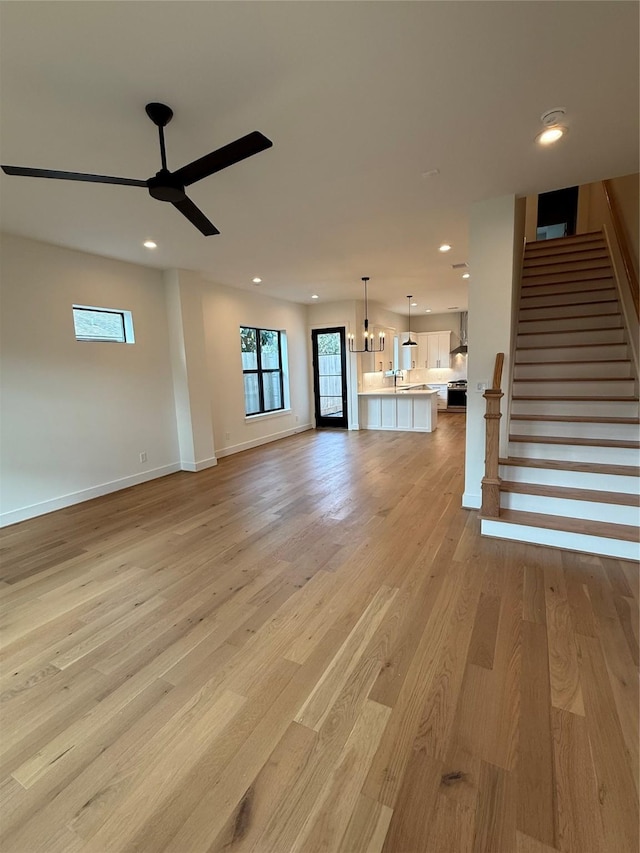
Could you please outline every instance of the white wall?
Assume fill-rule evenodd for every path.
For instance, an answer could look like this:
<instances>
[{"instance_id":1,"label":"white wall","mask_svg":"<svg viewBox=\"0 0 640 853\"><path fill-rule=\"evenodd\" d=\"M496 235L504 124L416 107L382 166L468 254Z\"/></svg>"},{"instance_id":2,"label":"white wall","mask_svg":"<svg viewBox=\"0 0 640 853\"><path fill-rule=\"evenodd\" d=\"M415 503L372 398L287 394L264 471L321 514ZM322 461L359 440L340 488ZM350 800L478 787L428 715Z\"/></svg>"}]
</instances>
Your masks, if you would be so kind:
<instances>
[{"instance_id":1,"label":"white wall","mask_svg":"<svg viewBox=\"0 0 640 853\"><path fill-rule=\"evenodd\" d=\"M1 333L1 402L2 406L0 519L6 524L93 497L177 469L178 452L164 288L160 271L3 234L0 260L2 321ZM80 342L75 340L72 312L73 303L129 310L133 315L135 344ZM147 452L147 463L138 461L141 451Z\"/></svg>"},{"instance_id":2,"label":"white wall","mask_svg":"<svg viewBox=\"0 0 640 853\"><path fill-rule=\"evenodd\" d=\"M486 383L490 388L497 352L505 352L505 366L502 381L503 391L509 387L510 378L508 361L511 349L511 332L513 308L514 266L521 255L521 239L524 234L524 201L517 206L515 196L511 195L473 204L470 213L470 266L473 271L473 285L469 287L468 368L468 388L464 507L479 508L481 504L481 481L484 474L485 439L485 399L476 389L478 383ZM503 414L503 431L506 427L506 414Z\"/></svg>"},{"instance_id":3,"label":"white wall","mask_svg":"<svg viewBox=\"0 0 640 853\"><path fill-rule=\"evenodd\" d=\"M307 310L306 306L270 298L259 293L239 290L208 282L202 282L202 305L208 374L216 456L220 457L310 428L312 424L312 396L309 383L307 339ZM281 330L287 333L290 410L247 418L245 414L239 329L242 325Z\"/></svg>"}]
</instances>

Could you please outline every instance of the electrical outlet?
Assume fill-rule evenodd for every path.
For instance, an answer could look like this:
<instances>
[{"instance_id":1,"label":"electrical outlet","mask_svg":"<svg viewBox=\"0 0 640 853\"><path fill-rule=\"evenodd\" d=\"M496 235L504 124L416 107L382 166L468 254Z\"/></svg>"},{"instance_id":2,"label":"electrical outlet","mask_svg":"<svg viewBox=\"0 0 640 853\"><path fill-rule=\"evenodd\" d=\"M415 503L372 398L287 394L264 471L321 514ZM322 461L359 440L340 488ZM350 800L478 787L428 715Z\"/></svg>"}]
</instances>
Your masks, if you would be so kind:
<instances>
[{"instance_id":1,"label":"electrical outlet","mask_svg":"<svg viewBox=\"0 0 640 853\"><path fill-rule=\"evenodd\" d=\"M486 382L478 382L476 386L476 391L480 392L484 392L487 388L488 386Z\"/></svg>"},{"instance_id":2,"label":"electrical outlet","mask_svg":"<svg viewBox=\"0 0 640 853\"><path fill-rule=\"evenodd\" d=\"M139 459L141 463L143 463L147 462L147 455L146 451L144 451L139 454Z\"/></svg>"},{"instance_id":3,"label":"electrical outlet","mask_svg":"<svg viewBox=\"0 0 640 853\"><path fill-rule=\"evenodd\" d=\"M298 423L299 421L299 416L296 415L295 418L295 422Z\"/></svg>"},{"instance_id":4,"label":"electrical outlet","mask_svg":"<svg viewBox=\"0 0 640 853\"><path fill-rule=\"evenodd\" d=\"M230 432L225 432L224 436L226 441L230 439Z\"/></svg>"}]
</instances>

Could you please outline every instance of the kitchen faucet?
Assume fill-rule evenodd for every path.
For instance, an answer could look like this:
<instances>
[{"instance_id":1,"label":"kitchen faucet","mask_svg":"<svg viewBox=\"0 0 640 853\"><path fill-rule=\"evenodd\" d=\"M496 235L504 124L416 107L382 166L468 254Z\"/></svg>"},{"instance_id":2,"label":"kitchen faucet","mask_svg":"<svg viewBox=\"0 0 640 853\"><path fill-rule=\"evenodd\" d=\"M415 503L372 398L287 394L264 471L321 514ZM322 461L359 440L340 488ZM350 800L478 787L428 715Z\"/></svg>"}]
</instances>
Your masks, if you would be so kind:
<instances>
[{"instance_id":1,"label":"kitchen faucet","mask_svg":"<svg viewBox=\"0 0 640 853\"><path fill-rule=\"evenodd\" d=\"M402 370L398 370L394 371L394 388L395 388L397 384L397 379L399 375L402 381L403 379L404 381L404 371Z\"/></svg>"}]
</instances>

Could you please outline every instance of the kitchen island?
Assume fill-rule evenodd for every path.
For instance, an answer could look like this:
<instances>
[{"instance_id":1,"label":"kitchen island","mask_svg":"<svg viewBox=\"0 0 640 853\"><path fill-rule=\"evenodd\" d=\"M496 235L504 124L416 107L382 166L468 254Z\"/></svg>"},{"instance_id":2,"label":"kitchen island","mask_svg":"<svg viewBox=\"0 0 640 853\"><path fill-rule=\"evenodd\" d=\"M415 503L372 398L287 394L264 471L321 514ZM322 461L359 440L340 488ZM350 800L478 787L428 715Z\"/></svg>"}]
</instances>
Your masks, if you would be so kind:
<instances>
[{"instance_id":1,"label":"kitchen island","mask_svg":"<svg viewBox=\"0 0 640 853\"><path fill-rule=\"evenodd\" d=\"M437 391L428 388L421 384L378 389L359 393L359 424L361 429L433 432L437 427Z\"/></svg>"}]
</instances>

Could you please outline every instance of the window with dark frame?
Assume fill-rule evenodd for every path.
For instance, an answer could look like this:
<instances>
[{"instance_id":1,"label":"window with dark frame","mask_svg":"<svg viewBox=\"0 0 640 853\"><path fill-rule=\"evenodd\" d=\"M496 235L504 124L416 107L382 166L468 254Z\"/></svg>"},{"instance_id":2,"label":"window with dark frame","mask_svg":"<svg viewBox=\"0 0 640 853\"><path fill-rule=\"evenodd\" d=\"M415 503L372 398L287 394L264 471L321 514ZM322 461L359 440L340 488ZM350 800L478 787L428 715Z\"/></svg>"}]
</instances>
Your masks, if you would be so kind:
<instances>
[{"instance_id":1,"label":"window with dark frame","mask_svg":"<svg viewBox=\"0 0 640 853\"><path fill-rule=\"evenodd\" d=\"M284 409L284 388L282 364L282 336L280 331L241 326L240 330L245 404L245 415L253 415L267 413Z\"/></svg>"},{"instance_id":2,"label":"window with dark frame","mask_svg":"<svg viewBox=\"0 0 640 853\"><path fill-rule=\"evenodd\" d=\"M101 308L89 306L73 305L73 312L74 327L76 340L83 341L129 343L134 343L131 312L122 310Z\"/></svg>"}]
</instances>

